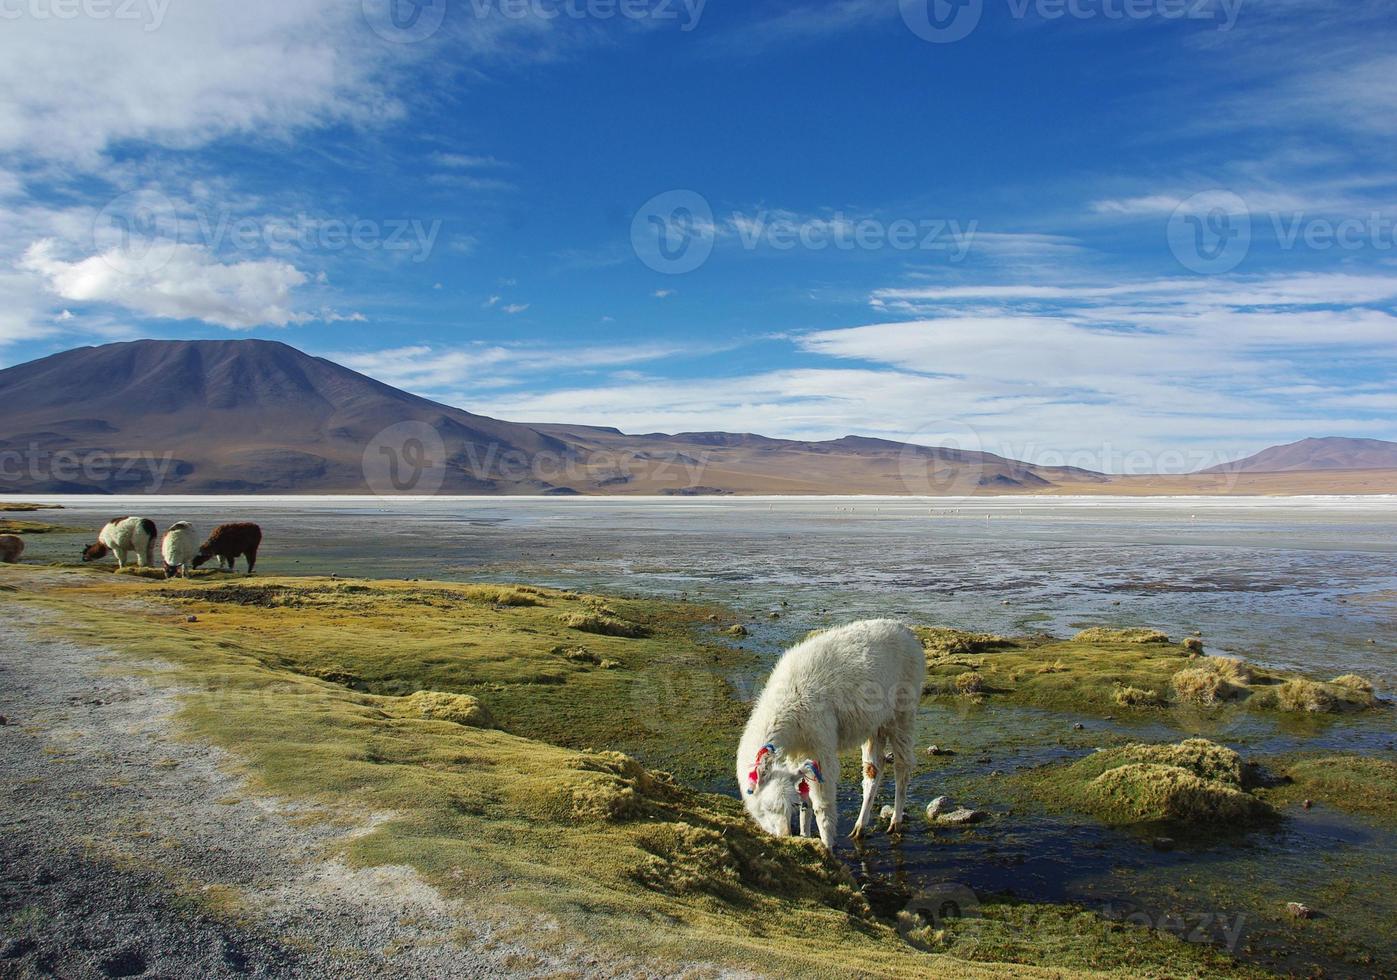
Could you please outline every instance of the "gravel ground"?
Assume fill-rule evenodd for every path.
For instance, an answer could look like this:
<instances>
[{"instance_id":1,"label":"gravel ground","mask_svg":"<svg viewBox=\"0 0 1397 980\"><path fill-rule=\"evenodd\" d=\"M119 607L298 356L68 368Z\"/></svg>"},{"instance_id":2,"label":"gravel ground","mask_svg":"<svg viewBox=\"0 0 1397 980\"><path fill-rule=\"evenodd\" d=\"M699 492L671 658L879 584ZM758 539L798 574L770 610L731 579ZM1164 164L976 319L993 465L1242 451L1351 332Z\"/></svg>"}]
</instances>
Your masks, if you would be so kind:
<instances>
[{"instance_id":1,"label":"gravel ground","mask_svg":"<svg viewBox=\"0 0 1397 980\"><path fill-rule=\"evenodd\" d=\"M8 604L0 641L0 836L0 976L109 977L475 977L635 971L571 947L542 954L496 934L502 920L483 921L422 882L410 868L355 870L326 854L347 833L342 822L306 821L311 810L251 796L220 750L171 737L177 690L153 686L135 675L138 667L104 650L34 637L34 612ZM371 827L376 816L366 814L356 833Z\"/></svg>"}]
</instances>

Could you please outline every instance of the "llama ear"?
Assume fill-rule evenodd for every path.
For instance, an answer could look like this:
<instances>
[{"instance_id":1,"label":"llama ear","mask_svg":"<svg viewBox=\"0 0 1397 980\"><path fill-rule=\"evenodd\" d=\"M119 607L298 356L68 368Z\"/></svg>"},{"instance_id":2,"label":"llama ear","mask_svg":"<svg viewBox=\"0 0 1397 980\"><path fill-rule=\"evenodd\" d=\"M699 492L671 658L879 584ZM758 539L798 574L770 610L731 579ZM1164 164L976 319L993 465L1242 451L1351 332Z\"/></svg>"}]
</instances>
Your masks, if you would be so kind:
<instances>
[{"instance_id":1,"label":"llama ear","mask_svg":"<svg viewBox=\"0 0 1397 980\"><path fill-rule=\"evenodd\" d=\"M807 759L800 767L798 771L805 782L809 783L822 783L823 779L820 767L813 759Z\"/></svg>"}]
</instances>

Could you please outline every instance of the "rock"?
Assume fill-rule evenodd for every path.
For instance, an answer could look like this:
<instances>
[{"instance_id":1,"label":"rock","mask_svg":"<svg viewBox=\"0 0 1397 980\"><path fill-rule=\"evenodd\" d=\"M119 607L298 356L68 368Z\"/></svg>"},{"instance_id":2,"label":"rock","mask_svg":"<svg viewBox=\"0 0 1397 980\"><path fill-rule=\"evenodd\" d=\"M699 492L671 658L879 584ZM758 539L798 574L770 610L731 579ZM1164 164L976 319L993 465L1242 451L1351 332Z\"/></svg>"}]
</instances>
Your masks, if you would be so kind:
<instances>
[{"instance_id":1,"label":"rock","mask_svg":"<svg viewBox=\"0 0 1397 980\"><path fill-rule=\"evenodd\" d=\"M958 807L947 795L936 798L928 804L926 813L929 822L942 825L962 825L980 822L990 816L987 812L964 807Z\"/></svg>"},{"instance_id":2,"label":"rock","mask_svg":"<svg viewBox=\"0 0 1397 980\"><path fill-rule=\"evenodd\" d=\"M1085 726L1082 722L1074 723L1072 727L1074 731L1080 731L1085 730Z\"/></svg>"},{"instance_id":3,"label":"rock","mask_svg":"<svg viewBox=\"0 0 1397 980\"><path fill-rule=\"evenodd\" d=\"M779 620L781 617L781 613L774 611L769 614L769 619L774 620Z\"/></svg>"},{"instance_id":4,"label":"rock","mask_svg":"<svg viewBox=\"0 0 1397 980\"><path fill-rule=\"evenodd\" d=\"M1172 851L1175 846L1175 842L1172 838L1161 836L1155 838L1152 842L1153 848L1158 851L1165 852Z\"/></svg>"},{"instance_id":5,"label":"rock","mask_svg":"<svg viewBox=\"0 0 1397 980\"><path fill-rule=\"evenodd\" d=\"M0 728L8 724L8 719L4 716L0 714Z\"/></svg>"},{"instance_id":6,"label":"rock","mask_svg":"<svg viewBox=\"0 0 1397 980\"><path fill-rule=\"evenodd\" d=\"M988 814L984 811L961 807L938 816L936 822L945 825L966 825L980 822L987 818Z\"/></svg>"},{"instance_id":7,"label":"rock","mask_svg":"<svg viewBox=\"0 0 1397 980\"><path fill-rule=\"evenodd\" d=\"M880 809L879 816L879 820L891 821L894 814L894 808L890 805L885 805Z\"/></svg>"},{"instance_id":8,"label":"rock","mask_svg":"<svg viewBox=\"0 0 1397 980\"><path fill-rule=\"evenodd\" d=\"M1311 809L1313 805L1313 801L1310 799L1305 799L1303 802L1303 808L1307 810Z\"/></svg>"},{"instance_id":9,"label":"rock","mask_svg":"<svg viewBox=\"0 0 1397 980\"><path fill-rule=\"evenodd\" d=\"M193 623L198 622L198 617L195 615L188 615L185 620L188 623Z\"/></svg>"},{"instance_id":10,"label":"rock","mask_svg":"<svg viewBox=\"0 0 1397 980\"><path fill-rule=\"evenodd\" d=\"M930 756L951 756L956 753L952 750L943 748L937 745L933 744L926 749L926 754Z\"/></svg>"},{"instance_id":11,"label":"rock","mask_svg":"<svg viewBox=\"0 0 1397 980\"><path fill-rule=\"evenodd\" d=\"M1303 904L1298 902L1288 902L1286 907L1288 912L1293 918L1305 920L1313 919L1315 916L1314 910Z\"/></svg>"},{"instance_id":12,"label":"rock","mask_svg":"<svg viewBox=\"0 0 1397 980\"><path fill-rule=\"evenodd\" d=\"M721 631L724 635L741 638L749 635L745 626L741 624L736 624Z\"/></svg>"}]
</instances>

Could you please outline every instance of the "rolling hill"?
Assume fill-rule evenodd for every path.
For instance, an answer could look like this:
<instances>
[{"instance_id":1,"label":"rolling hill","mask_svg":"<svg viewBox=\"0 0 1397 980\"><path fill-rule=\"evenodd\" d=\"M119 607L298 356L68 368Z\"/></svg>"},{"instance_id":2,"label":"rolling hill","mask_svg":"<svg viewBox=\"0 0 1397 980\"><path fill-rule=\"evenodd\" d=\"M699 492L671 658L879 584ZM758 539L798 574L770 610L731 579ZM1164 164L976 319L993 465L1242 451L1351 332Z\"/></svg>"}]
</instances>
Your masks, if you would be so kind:
<instances>
[{"instance_id":1,"label":"rolling hill","mask_svg":"<svg viewBox=\"0 0 1397 980\"><path fill-rule=\"evenodd\" d=\"M1255 494L1397 492L1397 444L1368 440L1318 439L1267 450L1246 460L1187 476L1109 476L1080 468L1039 466L969 449L927 447L856 436L826 441L777 439L749 433L708 432L631 434L599 426L515 423L481 416L411 394L282 343L261 340L143 341L74 349L0 371L0 493L269 493L713 495L730 494L868 494L945 496L979 494Z\"/></svg>"},{"instance_id":2,"label":"rolling hill","mask_svg":"<svg viewBox=\"0 0 1397 980\"><path fill-rule=\"evenodd\" d=\"M1292 443L1268 448L1249 457L1205 470L1204 473L1272 473L1317 471L1397 469L1397 442L1369 439L1327 437L1305 439Z\"/></svg>"},{"instance_id":3,"label":"rolling hill","mask_svg":"<svg viewBox=\"0 0 1397 980\"><path fill-rule=\"evenodd\" d=\"M75 349L0 371L0 492L381 493L530 494L917 493L1040 492L1069 485L1103 483L1109 478L1080 469L1039 467L986 453L915 446L856 437L824 442L771 439L751 434L707 433L627 435L613 429L586 426L528 425L487 418L413 395L282 343L258 340L145 341Z\"/></svg>"}]
</instances>

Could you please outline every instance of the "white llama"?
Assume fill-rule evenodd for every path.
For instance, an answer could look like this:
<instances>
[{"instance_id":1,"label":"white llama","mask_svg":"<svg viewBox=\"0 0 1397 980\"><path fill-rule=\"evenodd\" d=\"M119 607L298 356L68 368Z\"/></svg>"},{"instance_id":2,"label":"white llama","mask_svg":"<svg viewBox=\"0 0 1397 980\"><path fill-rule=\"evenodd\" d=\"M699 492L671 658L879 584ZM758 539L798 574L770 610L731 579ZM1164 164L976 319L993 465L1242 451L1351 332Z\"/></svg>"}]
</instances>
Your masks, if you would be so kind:
<instances>
[{"instance_id":1,"label":"white llama","mask_svg":"<svg viewBox=\"0 0 1397 980\"><path fill-rule=\"evenodd\" d=\"M905 625L891 620L868 620L821 632L788 650L778 662L755 705L737 750L737 780L747 811L762 828L779 837L790 833L793 809L800 808L801 835L809 836L809 806L813 811L824 846L833 854L837 829L838 752L863 745L863 804L851 836L860 837L869 824L887 750L893 755L895 798L889 832L900 832L914 763L915 719L925 682L925 655L918 639Z\"/></svg>"}]
</instances>

